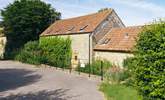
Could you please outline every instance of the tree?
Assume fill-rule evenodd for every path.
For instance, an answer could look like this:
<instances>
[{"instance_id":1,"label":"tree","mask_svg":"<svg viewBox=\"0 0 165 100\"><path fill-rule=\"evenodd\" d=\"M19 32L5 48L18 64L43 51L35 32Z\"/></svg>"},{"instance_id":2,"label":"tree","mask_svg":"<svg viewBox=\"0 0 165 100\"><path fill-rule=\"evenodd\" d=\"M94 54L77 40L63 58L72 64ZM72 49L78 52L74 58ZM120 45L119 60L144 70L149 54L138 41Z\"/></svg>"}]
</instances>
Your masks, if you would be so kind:
<instances>
[{"instance_id":1,"label":"tree","mask_svg":"<svg viewBox=\"0 0 165 100\"><path fill-rule=\"evenodd\" d=\"M145 100L165 100L165 22L161 21L162 22L157 22L151 25L145 27L139 36L139 38L136 47L135 53L136 63L134 68L135 80L135 84L140 93L142 94Z\"/></svg>"},{"instance_id":2,"label":"tree","mask_svg":"<svg viewBox=\"0 0 165 100\"><path fill-rule=\"evenodd\" d=\"M23 45L29 41L38 40L39 38L40 33L42 33L52 22L60 19L61 15L61 14L54 9L52 8L50 4L47 4L42 1L38 0L15 0L13 4L9 4L5 9L1 11L2 18L5 29L5 34L7 38L6 53L7 55L13 51L23 47Z\"/></svg>"},{"instance_id":3,"label":"tree","mask_svg":"<svg viewBox=\"0 0 165 100\"><path fill-rule=\"evenodd\" d=\"M3 24L1 20L0 23L0 27L3 27Z\"/></svg>"}]
</instances>

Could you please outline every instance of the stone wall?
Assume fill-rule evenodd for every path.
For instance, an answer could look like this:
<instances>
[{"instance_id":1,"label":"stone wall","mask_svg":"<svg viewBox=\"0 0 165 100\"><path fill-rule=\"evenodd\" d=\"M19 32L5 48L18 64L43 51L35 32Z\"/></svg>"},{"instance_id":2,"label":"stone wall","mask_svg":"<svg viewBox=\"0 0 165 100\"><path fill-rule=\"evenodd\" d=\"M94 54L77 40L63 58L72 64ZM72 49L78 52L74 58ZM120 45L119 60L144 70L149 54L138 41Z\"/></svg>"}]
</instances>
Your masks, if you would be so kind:
<instances>
[{"instance_id":1,"label":"stone wall","mask_svg":"<svg viewBox=\"0 0 165 100\"><path fill-rule=\"evenodd\" d=\"M2 59L4 56L5 49L6 41L6 37L0 37L0 58Z\"/></svg>"},{"instance_id":2,"label":"stone wall","mask_svg":"<svg viewBox=\"0 0 165 100\"><path fill-rule=\"evenodd\" d=\"M123 63L124 59L128 58L126 57L131 57L134 55L130 53L116 52L112 52L108 51L110 52L106 51L95 51L95 59L105 59L112 62L112 64L114 64L118 66L123 67Z\"/></svg>"},{"instance_id":3,"label":"stone wall","mask_svg":"<svg viewBox=\"0 0 165 100\"><path fill-rule=\"evenodd\" d=\"M80 33L82 34L78 34L64 35L58 35L58 37L66 38L68 37L70 38L72 42L71 47L72 45L72 59L74 59L77 54L77 58L80 59L81 62L86 63L89 61L89 37L90 33L83 33L85 34ZM91 62L92 60L92 50L93 48L92 43L92 39L90 36L90 44L91 42L90 49L91 50L90 57ZM53 37L55 36L50 36Z\"/></svg>"}]
</instances>

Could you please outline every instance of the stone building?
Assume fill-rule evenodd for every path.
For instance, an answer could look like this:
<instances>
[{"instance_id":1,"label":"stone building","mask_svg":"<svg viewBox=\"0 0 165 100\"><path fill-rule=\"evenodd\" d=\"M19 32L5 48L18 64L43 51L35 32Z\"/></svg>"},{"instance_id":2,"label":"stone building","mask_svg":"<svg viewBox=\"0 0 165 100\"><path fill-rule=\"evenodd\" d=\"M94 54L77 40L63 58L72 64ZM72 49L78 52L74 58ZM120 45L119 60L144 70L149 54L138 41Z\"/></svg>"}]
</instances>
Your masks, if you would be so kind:
<instances>
[{"instance_id":1,"label":"stone building","mask_svg":"<svg viewBox=\"0 0 165 100\"><path fill-rule=\"evenodd\" d=\"M125 27L125 26L113 9L109 9L111 10L108 10L96 13L78 17L74 18L66 19L57 21L54 23L44 31L41 35L43 37L51 37L55 36L66 37L70 37L72 41L72 47L73 59L76 58L77 58L84 62L88 62L90 58L91 61L94 56L94 54L93 50L95 46L102 37L114 27Z\"/></svg>"},{"instance_id":2,"label":"stone building","mask_svg":"<svg viewBox=\"0 0 165 100\"><path fill-rule=\"evenodd\" d=\"M41 35L41 37L58 37L56 36L63 37L69 37L72 41L72 59L75 60L79 59L81 63L86 63L90 61L95 58L101 58L111 60L113 64L114 62L119 61L120 64L124 58L128 55L133 55L128 53L121 50L123 46L119 44L117 44L120 40L121 39L116 40L114 39L118 39L112 36L116 35L114 36L119 36L119 38L124 38L120 36L124 36L128 34L128 38L126 37L130 43L131 42L133 41L129 40L133 38L132 34L131 29L127 28L125 28L125 26L121 20L113 9L108 9L110 10L107 10L83 16L67 19L65 19L57 21L48 27ZM111 45L111 42L117 42L116 44L114 43L114 45L119 45L122 47L120 48L113 48L117 50L116 51L112 50L108 50L111 49L106 46L107 45ZM121 29L124 32L119 32L117 31ZM111 39L110 40L105 38L107 37ZM127 44L131 46L132 48L132 44ZM119 56L119 60L114 60L118 58ZM120 54L119 51L123 51ZM112 32L114 35L111 35ZM125 48L123 48L126 52Z\"/></svg>"},{"instance_id":3,"label":"stone building","mask_svg":"<svg viewBox=\"0 0 165 100\"><path fill-rule=\"evenodd\" d=\"M3 33L3 28L0 28L0 58L3 59L5 50L6 38Z\"/></svg>"},{"instance_id":4,"label":"stone building","mask_svg":"<svg viewBox=\"0 0 165 100\"><path fill-rule=\"evenodd\" d=\"M133 48L136 43L136 40L138 36L138 32L139 34L142 28L139 26L134 27L136 26L133 27L118 28L114 28L105 35L96 45L94 49L95 55L95 59L106 59L110 61L114 64L120 66L122 66L123 62L123 60L127 58L127 57L131 57L133 56L132 52Z\"/></svg>"}]
</instances>

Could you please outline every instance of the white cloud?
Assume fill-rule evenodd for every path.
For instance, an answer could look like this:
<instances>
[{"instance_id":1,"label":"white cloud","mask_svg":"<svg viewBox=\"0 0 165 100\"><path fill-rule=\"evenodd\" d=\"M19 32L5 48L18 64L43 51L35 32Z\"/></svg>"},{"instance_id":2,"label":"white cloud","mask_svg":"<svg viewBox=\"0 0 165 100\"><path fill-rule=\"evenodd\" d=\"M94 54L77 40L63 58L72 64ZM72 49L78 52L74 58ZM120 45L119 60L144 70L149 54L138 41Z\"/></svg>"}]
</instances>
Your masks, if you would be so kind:
<instances>
[{"instance_id":1,"label":"white cloud","mask_svg":"<svg viewBox=\"0 0 165 100\"><path fill-rule=\"evenodd\" d=\"M113 7L117 9L116 10L121 18L123 19L124 23L126 23L126 25L138 25L145 24L154 20L155 19L161 18L165 17L165 7L163 6L161 6L153 2L149 2L149 0L104 0L110 2Z\"/></svg>"},{"instance_id":2,"label":"white cloud","mask_svg":"<svg viewBox=\"0 0 165 100\"><path fill-rule=\"evenodd\" d=\"M62 18L69 18L78 16L85 15L91 13L96 12L98 7L100 7L100 4L99 4L93 0L89 0L88 2L84 1L75 0L75 3L74 0L67 1L63 0L55 0L57 1L53 0L43 0L46 2L50 4L58 10L56 11L60 11L62 14Z\"/></svg>"},{"instance_id":3,"label":"white cloud","mask_svg":"<svg viewBox=\"0 0 165 100\"><path fill-rule=\"evenodd\" d=\"M117 13L121 18L126 25L139 25L147 23L152 21L153 19L158 18L165 18L165 6L163 6L159 5L154 2L151 2L151 0L41 0L50 4L55 8L62 13L62 17L64 18L68 18L72 17L79 16L91 13L96 12L101 8L107 8L105 7L114 8ZM5 7L10 3L14 1L15 0L0 0L0 9L4 8Z\"/></svg>"},{"instance_id":4,"label":"white cloud","mask_svg":"<svg viewBox=\"0 0 165 100\"><path fill-rule=\"evenodd\" d=\"M145 0L123 0L125 1L121 0L116 0L115 2L121 3L132 7L138 8L144 10L149 11L156 14L159 13L159 14L164 13L165 13L165 7L162 7L153 3L144 1Z\"/></svg>"}]
</instances>

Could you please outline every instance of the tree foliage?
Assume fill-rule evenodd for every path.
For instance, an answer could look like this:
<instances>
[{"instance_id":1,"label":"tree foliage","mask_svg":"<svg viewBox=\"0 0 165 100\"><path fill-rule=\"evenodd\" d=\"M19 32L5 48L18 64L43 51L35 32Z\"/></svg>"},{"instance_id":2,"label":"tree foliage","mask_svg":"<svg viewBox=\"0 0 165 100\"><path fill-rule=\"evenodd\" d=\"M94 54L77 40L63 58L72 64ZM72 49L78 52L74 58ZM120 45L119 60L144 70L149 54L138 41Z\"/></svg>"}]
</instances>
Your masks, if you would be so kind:
<instances>
[{"instance_id":1,"label":"tree foliage","mask_svg":"<svg viewBox=\"0 0 165 100\"><path fill-rule=\"evenodd\" d=\"M151 25L145 27L139 36L139 38L136 47L135 53L135 57L134 62L136 62L134 66L135 82L136 86L139 91L143 96L145 100L164 100L165 98L165 22L160 21L162 22L157 22Z\"/></svg>"},{"instance_id":2,"label":"tree foliage","mask_svg":"<svg viewBox=\"0 0 165 100\"><path fill-rule=\"evenodd\" d=\"M15 0L13 4L10 4L3 10L1 12L3 23L5 27L5 34L7 38L7 42L6 51L9 52L10 52L21 47L23 47L23 45L29 41L38 40L39 38L40 33L41 33L54 21L60 19L61 14L51 7L51 5L47 4L42 1L38 0Z\"/></svg>"},{"instance_id":3,"label":"tree foliage","mask_svg":"<svg viewBox=\"0 0 165 100\"><path fill-rule=\"evenodd\" d=\"M38 65L42 63L43 60L44 62L45 57L43 56L41 52L41 48L39 46L38 41L31 41L27 43L26 43L22 49L21 49L19 53L17 53L16 57L15 55L15 60L22 61L20 62L26 63Z\"/></svg>"}]
</instances>

